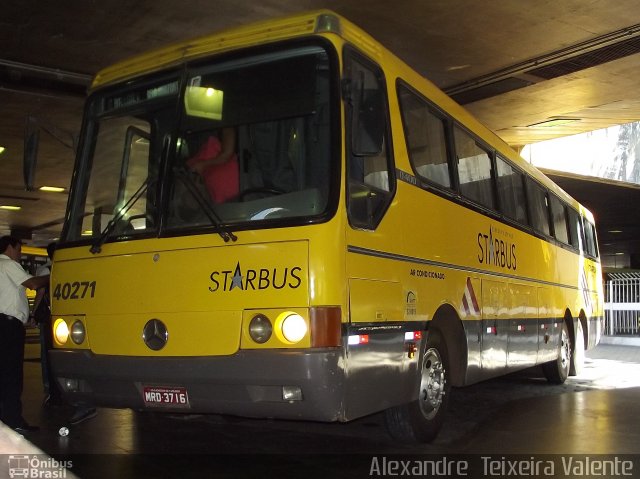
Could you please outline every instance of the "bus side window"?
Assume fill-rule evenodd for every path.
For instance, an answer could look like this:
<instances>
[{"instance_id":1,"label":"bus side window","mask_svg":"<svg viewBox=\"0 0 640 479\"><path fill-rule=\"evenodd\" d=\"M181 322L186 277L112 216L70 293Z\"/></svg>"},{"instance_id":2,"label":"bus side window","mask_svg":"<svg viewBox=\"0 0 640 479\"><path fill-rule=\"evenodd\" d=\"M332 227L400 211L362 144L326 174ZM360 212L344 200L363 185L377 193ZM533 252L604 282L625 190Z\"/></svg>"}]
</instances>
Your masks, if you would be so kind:
<instances>
[{"instance_id":1,"label":"bus side window","mask_svg":"<svg viewBox=\"0 0 640 479\"><path fill-rule=\"evenodd\" d=\"M345 74L348 81L348 89L346 96L349 117L347 134L348 142L348 209L350 222L353 226L373 230L378 225L391 201L394 189L394 179L391 167L392 161L388 122L388 109L386 105L386 93L383 74L379 67L349 50L346 61Z\"/></svg>"},{"instance_id":2,"label":"bus side window","mask_svg":"<svg viewBox=\"0 0 640 479\"><path fill-rule=\"evenodd\" d=\"M516 170L509 164L499 156L496 157L498 195L502 213L511 219L517 221L523 225L527 225L528 221L526 209L526 199L523 180L523 174Z\"/></svg>"},{"instance_id":3,"label":"bus side window","mask_svg":"<svg viewBox=\"0 0 640 479\"><path fill-rule=\"evenodd\" d=\"M400 86L398 90L406 142L410 161L414 170L418 176L446 188L452 188L452 183L447 154L446 129L446 121L431 110L426 102L407 88Z\"/></svg>"},{"instance_id":4,"label":"bus side window","mask_svg":"<svg viewBox=\"0 0 640 479\"><path fill-rule=\"evenodd\" d=\"M531 225L538 231L549 237L550 233L549 208L547 192L533 180L527 177L526 182L526 186L528 201L530 211Z\"/></svg>"},{"instance_id":5,"label":"bus side window","mask_svg":"<svg viewBox=\"0 0 640 479\"><path fill-rule=\"evenodd\" d=\"M554 227L554 236L563 243L569 244L569 242L566 213L564 204L558 198L553 195L550 196L552 219Z\"/></svg>"},{"instance_id":6,"label":"bus side window","mask_svg":"<svg viewBox=\"0 0 640 479\"><path fill-rule=\"evenodd\" d=\"M586 239L586 251L588 255L594 258L598 258L598 250L597 246L595 226L591 223L585 218L584 221L584 227Z\"/></svg>"},{"instance_id":7,"label":"bus side window","mask_svg":"<svg viewBox=\"0 0 640 479\"><path fill-rule=\"evenodd\" d=\"M479 146L475 139L459 127L457 125L454 130L455 146L460 192L467 198L492 210L495 206L491 159L489 152Z\"/></svg>"},{"instance_id":8,"label":"bus side window","mask_svg":"<svg viewBox=\"0 0 640 479\"><path fill-rule=\"evenodd\" d=\"M584 235L582 230L582 226L578 212L570 208L568 209L570 244L579 251L583 249L584 239Z\"/></svg>"}]
</instances>

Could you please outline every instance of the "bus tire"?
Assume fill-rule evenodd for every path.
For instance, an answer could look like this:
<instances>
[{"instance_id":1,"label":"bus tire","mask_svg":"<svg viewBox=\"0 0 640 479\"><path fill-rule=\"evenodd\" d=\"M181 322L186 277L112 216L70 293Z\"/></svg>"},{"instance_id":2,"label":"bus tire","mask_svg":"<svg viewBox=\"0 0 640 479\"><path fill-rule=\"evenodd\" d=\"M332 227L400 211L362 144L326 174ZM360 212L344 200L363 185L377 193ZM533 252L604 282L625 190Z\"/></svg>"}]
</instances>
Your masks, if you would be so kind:
<instances>
[{"instance_id":1,"label":"bus tire","mask_svg":"<svg viewBox=\"0 0 640 479\"><path fill-rule=\"evenodd\" d=\"M428 335L421 352L418 399L410 403L391 408L385 411L385 421L388 432L393 438L403 442L420 443L430 442L435 438L443 423L450 396L449 363L448 352L444 341L438 331L431 331Z\"/></svg>"},{"instance_id":2,"label":"bus tire","mask_svg":"<svg viewBox=\"0 0 640 479\"><path fill-rule=\"evenodd\" d=\"M575 376L580 374L583 370L585 358L585 345L582 324L578 319L575 333L575 337L573 347L573 353L571 357L569 376Z\"/></svg>"},{"instance_id":3,"label":"bus tire","mask_svg":"<svg viewBox=\"0 0 640 479\"><path fill-rule=\"evenodd\" d=\"M565 321L563 321L558 350L558 355L556 359L552 361L543 364L542 368L547 381L553 384L561 384L565 382L569 374L571 362L571 356L572 348L567 326Z\"/></svg>"}]
</instances>

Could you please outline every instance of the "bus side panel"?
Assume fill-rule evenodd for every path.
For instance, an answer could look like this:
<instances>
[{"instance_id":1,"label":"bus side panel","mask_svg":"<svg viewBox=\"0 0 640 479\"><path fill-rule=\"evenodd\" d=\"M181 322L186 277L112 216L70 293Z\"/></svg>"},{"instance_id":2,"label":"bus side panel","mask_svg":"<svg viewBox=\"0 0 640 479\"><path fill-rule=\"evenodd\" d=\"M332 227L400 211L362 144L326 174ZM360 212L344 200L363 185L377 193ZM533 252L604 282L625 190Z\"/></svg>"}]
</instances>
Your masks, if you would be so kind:
<instances>
[{"instance_id":1,"label":"bus side panel","mask_svg":"<svg viewBox=\"0 0 640 479\"><path fill-rule=\"evenodd\" d=\"M405 329L401 324L404 314L403 292L400 283L392 281L353 279L349 280L350 294L350 322L348 335L354 338L347 346L346 417L351 420L389 407L407 402L413 390L411 381L407 381L407 374L414 378L417 365L417 355L410 359L405 350ZM396 263L382 260L386 262L386 267L393 267ZM381 261L369 258L370 263ZM364 255L359 260L367 260Z\"/></svg>"},{"instance_id":2,"label":"bus side panel","mask_svg":"<svg viewBox=\"0 0 640 479\"><path fill-rule=\"evenodd\" d=\"M535 365L537 359L538 339L537 298L535 288L530 286L520 284L510 283L508 288L511 301L510 322L508 344L508 353L507 360L509 368L513 369L524 368Z\"/></svg>"},{"instance_id":3,"label":"bus side panel","mask_svg":"<svg viewBox=\"0 0 640 479\"><path fill-rule=\"evenodd\" d=\"M483 322L480 320L466 320L462 322L464 328L467 345L466 357L467 361L466 369L463 373L459 386L470 385L476 383L484 379L482 368L482 332Z\"/></svg>"},{"instance_id":4,"label":"bus side panel","mask_svg":"<svg viewBox=\"0 0 640 479\"><path fill-rule=\"evenodd\" d=\"M392 281L349 279L350 301L350 307L351 323L367 323L393 321L401 321L403 317L402 301L401 303L402 293L400 283Z\"/></svg>"},{"instance_id":5,"label":"bus side panel","mask_svg":"<svg viewBox=\"0 0 640 479\"><path fill-rule=\"evenodd\" d=\"M507 368L507 356L509 319L508 312L504 306L509 300L509 292L506 283L482 279L482 350L481 354L482 362L483 376L487 378L503 374Z\"/></svg>"},{"instance_id":6,"label":"bus side panel","mask_svg":"<svg viewBox=\"0 0 640 479\"><path fill-rule=\"evenodd\" d=\"M346 396L346 419L351 420L360 417L413 400L412 394L417 393L417 387L413 388L413 381L407 379L416 377L418 354L410 360L404 350L404 331L400 331L371 334L366 344L347 345ZM419 341L415 347L421 347Z\"/></svg>"},{"instance_id":7,"label":"bus side panel","mask_svg":"<svg viewBox=\"0 0 640 479\"><path fill-rule=\"evenodd\" d=\"M553 302L553 293L551 289L547 287L538 287L537 291L539 327L538 332L538 342L539 346L537 362L541 364L556 359L558 352L558 346L560 338L560 323L554 315L552 306Z\"/></svg>"},{"instance_id":8,"label":"bus side panel","mask_svg":"<svg viewBox=\"0 0 640 479\"><path fill-rule=\"evenodd\" d=\"M602 276L601 264L587 258L584 265L585 277L585 281L588 292L586 298L585 313L587 321L587 341L584 343L587 349L594 347L599 343L604 330L604 286Z\"/></svg>"}]
</instances>

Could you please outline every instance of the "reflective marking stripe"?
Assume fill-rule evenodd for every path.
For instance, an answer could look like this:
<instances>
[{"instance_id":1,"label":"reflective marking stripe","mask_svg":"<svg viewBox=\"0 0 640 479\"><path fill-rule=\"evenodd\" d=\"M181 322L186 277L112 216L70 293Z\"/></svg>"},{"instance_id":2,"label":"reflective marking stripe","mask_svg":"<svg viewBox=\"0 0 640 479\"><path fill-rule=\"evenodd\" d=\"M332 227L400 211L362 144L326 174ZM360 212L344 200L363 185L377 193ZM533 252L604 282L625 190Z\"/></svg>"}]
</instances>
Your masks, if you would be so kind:
<instances>
[{"instance_id":1,"label":"reflective marking stripe","mask_svg":"<svg viewBox=\"0 0 640 479\"><path fill-rule=\"evenodd\" d=\"M470 277L467 277L466 287L465 288L462 299L463 308L467 315L473 314L478 315L480 314L480 310Z\"/></svg>"}]
</instances>

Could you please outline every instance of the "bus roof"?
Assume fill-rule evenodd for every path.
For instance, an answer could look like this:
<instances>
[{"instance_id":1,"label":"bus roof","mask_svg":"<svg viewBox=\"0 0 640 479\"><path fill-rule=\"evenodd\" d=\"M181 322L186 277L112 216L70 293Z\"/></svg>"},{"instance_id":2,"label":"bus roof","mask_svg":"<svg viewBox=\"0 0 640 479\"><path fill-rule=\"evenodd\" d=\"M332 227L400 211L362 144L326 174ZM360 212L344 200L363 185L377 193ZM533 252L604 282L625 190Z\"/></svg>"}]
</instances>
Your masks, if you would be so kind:
<instances>
[{"instance_id":1,"label":"bus roof","mask_svg":"<svg viewBox=\"0 0 640 479\"><path fill-rule=\"evenodd\" d=\"M102 70L95 76L91 89L97 88L143 74L178 65L185 61L214 53L218 53L235 49L314 33L318 31L318 25L323 22L328 25L339 24L344 20L332 21L331 18L338 19L337 15L327 10L320 10L277 19L272 19L238 27L223 30L210 35L186 41L139 55L113 65ZM326 30L333 27L328 26L319 28Z\"/></svg>"}]
</instances>

